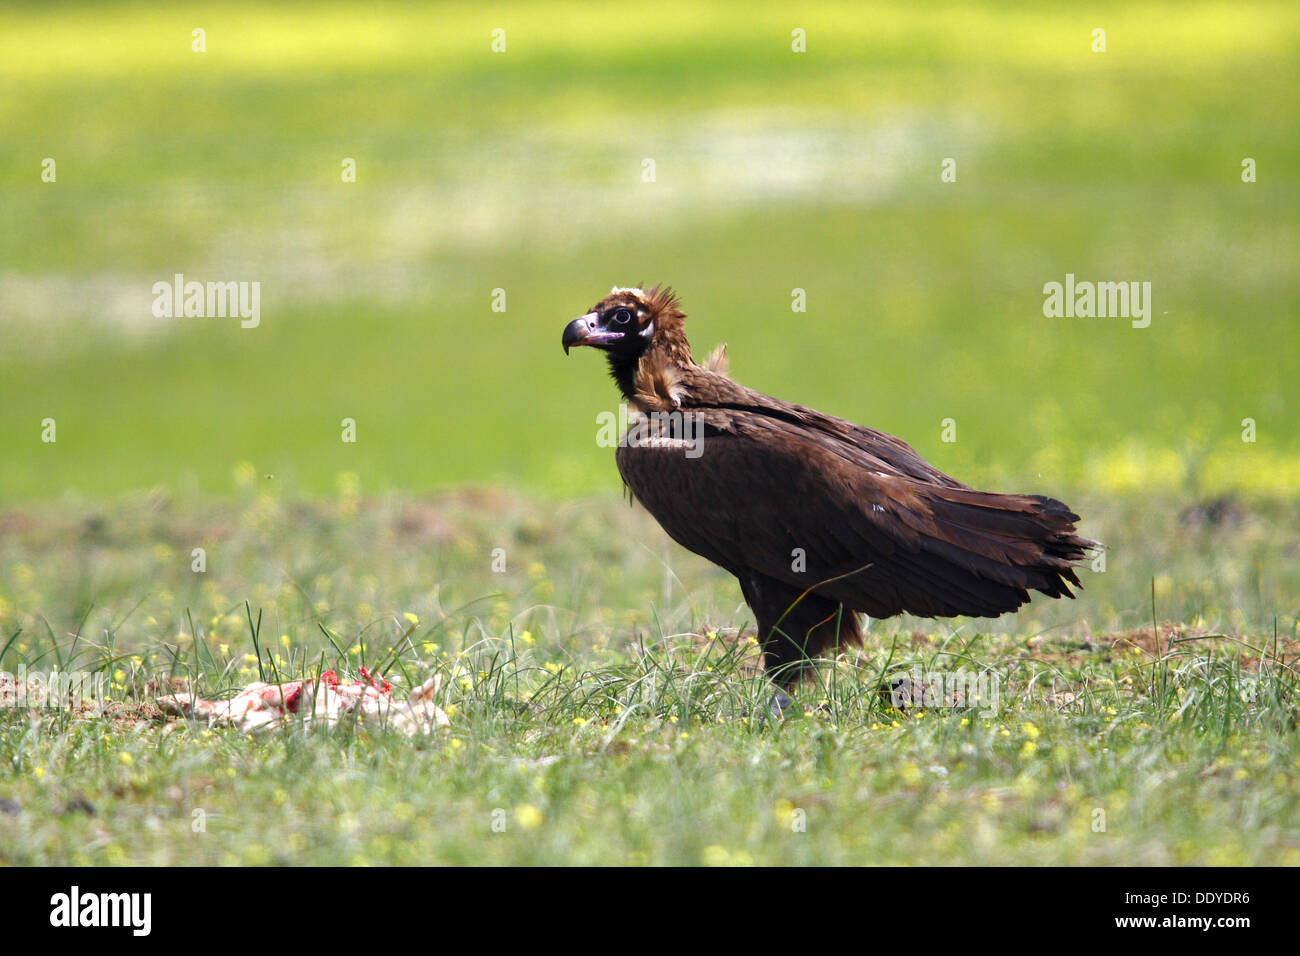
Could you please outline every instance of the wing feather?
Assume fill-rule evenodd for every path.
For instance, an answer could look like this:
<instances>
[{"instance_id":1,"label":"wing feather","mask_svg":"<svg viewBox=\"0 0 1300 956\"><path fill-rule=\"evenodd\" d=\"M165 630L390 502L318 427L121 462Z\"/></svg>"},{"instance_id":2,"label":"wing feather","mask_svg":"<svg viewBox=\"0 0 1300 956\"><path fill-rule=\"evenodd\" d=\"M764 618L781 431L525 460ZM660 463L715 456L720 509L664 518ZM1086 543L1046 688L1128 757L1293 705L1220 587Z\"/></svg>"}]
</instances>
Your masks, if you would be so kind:
<instances>
[{"instance_id":1,"label":"wing feather","mask_svg":"<svg viewBox=\"0 0 1300 956\"><path fill-rule=\"evenodd\" d=\"M617 453L618 468L630 490L677 542L736 574L752 571L878 617L904 612L925 616L996 615L1026 603L1031 588L1056 596L1072 596L1067 584L1079 584L1071 566L1083 559L1092 543L1074 534L1076 517L1059 502L1038 496L976 492L937 471L903 443L880 434L761 396L772 409L754 402L730 401L714 406L701 405L684 405L702 427L701 455L689 458L681 447L663 443L621 446Z\"/></svg>"}]
</instances>

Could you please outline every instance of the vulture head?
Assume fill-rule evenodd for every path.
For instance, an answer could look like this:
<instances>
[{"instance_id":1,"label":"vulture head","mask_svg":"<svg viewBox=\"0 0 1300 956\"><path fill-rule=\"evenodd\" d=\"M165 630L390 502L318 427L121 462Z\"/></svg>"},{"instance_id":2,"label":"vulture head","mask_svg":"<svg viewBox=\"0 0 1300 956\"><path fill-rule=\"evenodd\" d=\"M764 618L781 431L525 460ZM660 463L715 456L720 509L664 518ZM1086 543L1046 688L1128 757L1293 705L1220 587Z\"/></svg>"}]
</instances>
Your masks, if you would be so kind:
<instances>
[{"instance_id":1,"label":"vulture head","mask_svg":"<svg viewBox=\"0 0 1300 956\"><path fill-rule=\"evenodd\" d=\"M626 397L630 397L635 389L633 383L638 367L647 356L666 361L691 364L690 348L684 334L684 313L680 310L678 297L668 286L655 286L649 289L616 287L585 314L569 322L563 330L562 343L566 355L571 347L590 346L605 351L611 372Z\"/></svg>"},{"instance_id":2,"label":"vulture head","mask_svg":"<svg viewBox=\"0 0 1300 956\"><path fill-rule=\"evenodd\" d=\"M564 329L562 343L566 354L571 347L592 346L616 355L636 359L651 345L663 320L672 317L680 329L682 315L676 308L676 296L669 290L656 286L647 292L639 288L616 287L584 315L570 322Z\"/></svg>"}]
</instances>

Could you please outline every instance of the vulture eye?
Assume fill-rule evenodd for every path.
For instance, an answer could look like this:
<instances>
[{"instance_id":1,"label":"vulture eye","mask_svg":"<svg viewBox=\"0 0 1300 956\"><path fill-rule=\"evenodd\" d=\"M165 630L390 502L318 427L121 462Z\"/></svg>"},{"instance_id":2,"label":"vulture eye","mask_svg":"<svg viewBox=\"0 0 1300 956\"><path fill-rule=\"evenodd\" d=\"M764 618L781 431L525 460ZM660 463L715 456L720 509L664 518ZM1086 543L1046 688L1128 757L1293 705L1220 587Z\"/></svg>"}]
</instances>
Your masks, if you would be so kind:
<instances>
[{"instance_id":1,"label":"vulture eye","mask_svg":"<svg viewBox=\"0 0 1300 956\"><path fill-rule=\"evenodd\" d=\"M611 322L616 325L625 325L632 320L632 313L627 308L620 308L615 312L611 318Z\"/></svg>"}]
</instances>

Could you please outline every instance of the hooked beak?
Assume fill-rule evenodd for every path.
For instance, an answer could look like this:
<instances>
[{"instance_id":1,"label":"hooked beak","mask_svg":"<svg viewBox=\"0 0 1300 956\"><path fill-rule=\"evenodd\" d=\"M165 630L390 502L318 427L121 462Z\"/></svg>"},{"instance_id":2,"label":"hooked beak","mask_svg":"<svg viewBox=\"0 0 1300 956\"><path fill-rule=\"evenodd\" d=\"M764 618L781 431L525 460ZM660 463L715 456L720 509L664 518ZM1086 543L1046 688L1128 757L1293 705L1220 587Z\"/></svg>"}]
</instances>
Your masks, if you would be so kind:
<instances>
[{"instance_id":1,"label":"hooked beak","mask_svg":"<svg viewBox=\"0 0 1300 956\"><path fill-rule=\"evenodd\" d=\"M623 333L604 330L599 325L599 315L593 312L573 320L565 327L562 337L562 344L566 355L571 347L582 346L600 346L623 338Z\"/></svg>"}]
</instances>

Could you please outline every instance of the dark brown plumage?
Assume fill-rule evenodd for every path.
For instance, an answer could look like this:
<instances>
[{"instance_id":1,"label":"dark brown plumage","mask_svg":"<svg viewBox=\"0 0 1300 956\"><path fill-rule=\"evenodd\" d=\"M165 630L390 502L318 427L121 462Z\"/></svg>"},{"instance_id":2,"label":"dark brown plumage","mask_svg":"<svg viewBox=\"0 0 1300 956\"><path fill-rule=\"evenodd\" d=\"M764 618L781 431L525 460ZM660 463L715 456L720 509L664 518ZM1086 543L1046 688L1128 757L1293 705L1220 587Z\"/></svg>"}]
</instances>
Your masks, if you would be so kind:
<instances>
[{"instance_id":1,"label":"dark brown plumage","mask_svg":"<svg viewBox=\"0 0 1300 956\"><path fill-rule=\"evenodd\" d=\"M636 416L626 441L616 451L617 466L629 490L676 542L735 574L755 616L769 674L782 686L792 683L807 661L862 639L855 611L882 618L904 612L921 616L995 616L1019 608L1034 589L1053 597L1074 597L1068 585L1080 586L1074 568L1097 544L1074 533L1078 516L1057 500L1041 496L978 492L942 473L893 436L764 395L728 379L721 349L702 366L692 359L677 298L669 288L647 290L617 288L563 331L564 348L586 344L605 350L613 377Z\"/></svg>"}]
</instances>

